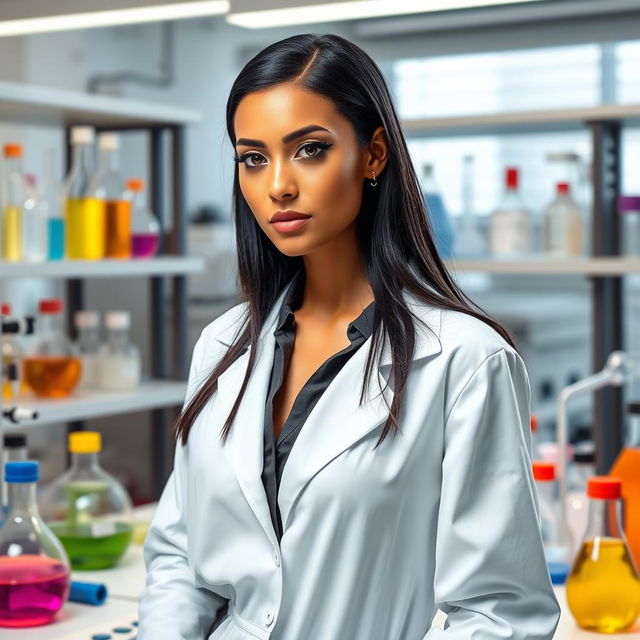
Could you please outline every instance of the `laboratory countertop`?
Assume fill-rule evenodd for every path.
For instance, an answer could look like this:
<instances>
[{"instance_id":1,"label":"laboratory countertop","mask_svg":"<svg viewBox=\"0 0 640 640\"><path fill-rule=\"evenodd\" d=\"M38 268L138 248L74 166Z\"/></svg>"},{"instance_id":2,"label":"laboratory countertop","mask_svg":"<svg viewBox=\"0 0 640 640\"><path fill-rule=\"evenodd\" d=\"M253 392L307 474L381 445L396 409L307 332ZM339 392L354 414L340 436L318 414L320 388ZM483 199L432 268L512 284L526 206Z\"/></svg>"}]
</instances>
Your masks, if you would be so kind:
<instances>
[{"instance_id":1,"label":"laboratory countertop","mask_svg":"<svg viewBox=\"0 0 640 640\"><path fill-rule=\"evenodd\" d=\"M0 629L0 639L23 640L91 640L93 635L100 634L110 635L111 640L134 640L138 612L137 607L138 596L144 586L146 573L141 545L132 544L116 568L100 571L78 571L73 573L73 580L105 583L109 594L105 604L98 606L83 605L70 602L66 604L54 623L46 626L27 629ZM568 609L563 585L554 588L562 610L561 618L553 640L594 640L598 638L612 640L629 640L640 637L640 619L631 631L623 634L600 634L588 632L578 628ZM153 504L136 510L136 521L150 520L153 513ZM432 625L442 628L446 617L442 612L438 612ZM116 628L121 632L114 632ZM123 630L130 629L130 633Z\"/></svg>"}]
</instances>

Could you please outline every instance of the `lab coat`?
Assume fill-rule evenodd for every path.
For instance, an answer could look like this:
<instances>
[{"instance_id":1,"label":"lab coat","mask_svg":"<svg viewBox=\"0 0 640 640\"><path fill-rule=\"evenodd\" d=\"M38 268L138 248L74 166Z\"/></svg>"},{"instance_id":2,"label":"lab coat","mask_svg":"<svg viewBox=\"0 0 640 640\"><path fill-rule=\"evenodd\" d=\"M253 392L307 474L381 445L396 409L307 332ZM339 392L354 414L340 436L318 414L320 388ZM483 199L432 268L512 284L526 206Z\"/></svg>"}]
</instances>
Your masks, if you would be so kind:
<instances>
[{"instance_id":1,"label":"lab coat","mask_svg":"<svg viewBox=\"0 0 640 640\"><path fill-rule=\"evenodd\" d=\"M538 502L531 471L530 390L527 372L519 355L491 327L467 314L434 308L405 292L408 305L434 332L416 324L417 339L397 437L390 432L380 447L373 451L388 413L383 396L391 403L394 380L382 395L378 383L390 379L391 352L387 343L369 385L369 400L358 406L370 337L337 374L309 415L286 461L278 497L284 532L279 545L261 480L265 399L273 360L277 314L284 296L282 292L265 321L258 344L257 363L225 445L218 436L241 386L250 348L219 377L218 390L195 420L186 446L176 446L174 469L164 489L145 544L147 583L140 599L138 640L494 640L552 639L560 613L548 575L540 532ZM247 305L242 302L204 328L193 352L187 391L187 401L232 343ZM445 630L430 626L438 607L449 615ZM217 612L229 601L229 612L211 629Z\"/></svg>"}]
</instances>

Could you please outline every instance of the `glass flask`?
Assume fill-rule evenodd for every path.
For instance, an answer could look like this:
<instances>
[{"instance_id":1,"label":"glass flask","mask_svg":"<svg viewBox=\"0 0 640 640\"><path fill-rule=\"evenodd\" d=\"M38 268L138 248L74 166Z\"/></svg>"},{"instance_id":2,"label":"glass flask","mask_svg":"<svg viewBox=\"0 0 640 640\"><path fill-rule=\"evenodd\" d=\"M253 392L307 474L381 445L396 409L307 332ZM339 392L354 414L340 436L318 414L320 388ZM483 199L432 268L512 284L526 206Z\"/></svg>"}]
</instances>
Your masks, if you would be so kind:
<instances>
[{"instance_id":1,"label":"glass flask","mask_svg":"<svg viewBox=\"0 0 640 640\"><path fill-rule=\"evenodd\" d=\"M72 568L76 570L92 570L105 569L114 566L127 549L133 533L132 504L126 491L120 482L101 468L98 458L101 447L101 436L99 432L87 431L77 431L69 434L69 450L71 454L71 467L42 492L41 502L43 518L63 544L69 556Z\"/></svg>"},{"instance_id":2,"label":"glass flask","mask_svg":"<svg viewBox=\"0 0 640 640\"><path fill-rule=\"evenodd\" d=\"M535 480L540 509L541 530L544 546L545 555L548 563L568 563L570 556L569 544L564 538L560 521L560 513L559 506L556 496L556 487L555 464L551 462L537 460L532 462L533 475Z\"/></svg>"},{"instance_id":3,"label":"glass flask","mask_svg":"<svg viewBox=\"0 0 640 640\"><path fill-rule=\"evenodd\" d=\"M3 447L0 458L0 468L4 469L6 463L14 461L23 461L28 459L26 435L17 433L6 433L3 437ZM0 516L0 525L4 520L8 507L8 495L7 486L4 478L4 474L1 474L1 492L3 513Z\"/></svg>"},{"instance_id":4,"label":"glass flask","mask_svg":"<svg viewBox=\"0 0 640 640\"><path fill-rule=\"evenodd\" d=\"M92 158L94 131L92 127L80 126L71 128L70 140L72 148L72 159L71 168L64 185L65 213L65 243L66 257L72 259L100 260L105 256L105 216L104 203L88 192L93 163Z\"/></svg>"},{"instance_id":5,"label":"glass flask","mask_svg":"<svg viewBox=\"0 0 640 640\"><path fill-rule=\"evenodd\" d=\"M47 260L62 260L65 254L64 239L65 234L64 227L61 187L55 173L55 153L53 149L46 149L44 159L44 177L40 190L39 205L47 224Z\"/></svg>"},{"instance_id":6,"label":"glass flask","mask_svg":"<svg viewBox=\"0 0 640 640\"><path fill-rule=\"evenodd\" d=\"M5 464L5 479L8 485L9 509L6 519L0 530L0 627L30 627L51 623L68 598L70 586L69 560L61 543L45 524L39 514L36 499L36 486L39 474L38 463L34 461L16 461Z\"/></svg>"},{"instance_id":7,"label":"glass flask","mask_svg":"<svg viewBox=\"0 0 640 640\"><path fill-rule=\"evenodd\" d=\"M494 257L509 258L516 258L525 256L531 252L533 247L533 236L531 212L526 207L519 194L519 169L514 167L508 167L505 172L505 193L501 202L495 210L490 214L490 243L491 253Z\"/></svg>"},{"instance_id":8,"label":"glass flask","mask_svg":"<svg viewBox=\"0 0 640 640\"><path fill-rule=\"evenodd\" d=\"M104 208L105 222L105 257L109 258L126 259L131 257L131 201L125 198L123 181L118 170L117 156L119 147L119 139L117 135L112 133L101 133L98 138L98 144L100 156L100 163L98 171L89 184L88 194L101 202Z\"/></svg>"},{"instance_id":9,"label":"glass flask","mask_svg":"<svg viewBox=\"0 0 640 640\"><path fill-rule=\"evenodd\" d=\"M22 145L14 143L8 143L3 146L4 165L2 173L2 184L0 190L0 194L2 198L2 227L0 235L2 242L2 256L5 261L17 262L23 259L24 206L27 196L21 164L22 154Z\"/></svg>"},{"instance_id":10,"label":"glass flask","mask_svg":"<svg viewBox=\"0 0 640 640\"><path fill-rule=\"evenodd\" d=\"M595 462L595 451L594 447L585 448L576 446L567 476L566 512L567 516L567 523L572 539L572 554L574 558L581 546L583 535L588 522L589 506L589 500L587 494L587 487L589 478L596 475Z\"/></svg>"},{"instance_id":11,"label":"glass flask","mask_svg":"<svg viewBox=\"0 0 640 640\"><path fill-rule=\"evenodd\" d=\"M22 377L22 363L23 353L14 336L10 334L3 334L0 337L1 362L2 396L2 400L10 400L16 398L21 390L20 386ZM10 317L12 312L11 306L7 303L0 304L0 316Z\"/></svg>"},{"instance_id":12,"label":"glass flask","mask_svg":"<svg viewBox=\"0 0 640 640\"><path fill-rule=\"evenodd\" d=\"M158 250L160 242L160 227L156 217L152 211L143 203L143 198L144 182L140 179L129 179L127 182L128 196L132 202L132 256L139 259L150 258L154 256Z\"/></svg>"},{"instance_id":13,"label":"glass flask","mask_svg":"<svg viewBox=\"0 0 640 640\"><path fill-rule=\"evenodd\" d=\"M99 350L101 346L99 328L99 315L97 311L84 310L75 312L74 321L78 337L75 346L77 354L81 361L81 378L79 383L79 387L87 389L96 389L98 382Z\"/></svg>"},{"instance_id":14,"label":"glass flask","mask_svg":"<svg viewBox=\"0 0 640 640\"><path fill-rule=\"evenodd\" d=\"M123 391L137 388L141 378L141 358L139 348L130 342L129 333L131 319L128 311L112 311L107 313L105 317L106 339L100 350L98 372L98 387L103 390L110 391Z\"/></svg>"},{"instance_id":15,"label":"glass flask","mask_svg":"<svg viewBox=\"0 0 640 640\"><path fill-rule=\"evenodd\" d=\"M24 358L24 364L23 369L26 382L36 395L43 397L56 398L66 397L71 394L79 382L81 374L81 363L79 358L74 355L73 346L62 330L62 301L58 299L46 299L39 302L38 337L32 353Z\"/></svg>"},{"instance_id":16,"label":"glass flask","mask_svg":"<svg viewBox=\"0 0 640 640\"><path fill-rule=\"evenodd\" d=\"M602 633L618 633L630 629L640 613L640 579L625 539L621 524L621 509L622 481L612 476L593 476L588 483L588 495L590 499L589 519L580 550L576 557L566 584L566 595L569 608L579 627L585 630ZM611 511L615 513L616 532L608 524L607 514Z\"/></svg>"}]
</instances>

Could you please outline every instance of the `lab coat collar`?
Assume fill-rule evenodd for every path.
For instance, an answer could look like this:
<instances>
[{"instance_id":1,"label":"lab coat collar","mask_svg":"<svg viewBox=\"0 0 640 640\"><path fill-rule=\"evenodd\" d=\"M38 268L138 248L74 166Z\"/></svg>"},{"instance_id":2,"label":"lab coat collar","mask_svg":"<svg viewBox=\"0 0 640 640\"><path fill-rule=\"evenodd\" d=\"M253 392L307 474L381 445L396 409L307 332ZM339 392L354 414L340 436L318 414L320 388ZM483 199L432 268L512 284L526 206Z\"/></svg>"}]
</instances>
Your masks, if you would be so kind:
<instances>
[{"instance_id":1,"label":"lab coat collar","mask_svg":"<svg viewBox=\"0 0 640 640\"><path fill-rule=\"evenodd\" d=\"M284 469L279 491L278 499L285 535L291 510L297 498L311 478L336 457L385 422L390 407L393 397L392 383L381 393L389 376L391 365L391 351L386 341L378 364L379 376L373 371L362 406L358 405L368 353L373 342L370 336L337 374L310 413L293 446ZM274 330L282 302L293 281L290 281L278 297L264 322L258 342L256 362L224 448L230 456L238 481L247 500L274 547L278 546L261 477L263 465L263 437L265 404L275 347ZM441 309L431 306L406 291L402 294L412 310L432 331L416 322L416 343L413 362L441 352L440 333ZM250 347L218 378L218 399L220 415L225 417L229 414L241 387L249 357ZM218 341L228 346L235 333L231 331L215 337Z\"/></svg>"}]
</instances>

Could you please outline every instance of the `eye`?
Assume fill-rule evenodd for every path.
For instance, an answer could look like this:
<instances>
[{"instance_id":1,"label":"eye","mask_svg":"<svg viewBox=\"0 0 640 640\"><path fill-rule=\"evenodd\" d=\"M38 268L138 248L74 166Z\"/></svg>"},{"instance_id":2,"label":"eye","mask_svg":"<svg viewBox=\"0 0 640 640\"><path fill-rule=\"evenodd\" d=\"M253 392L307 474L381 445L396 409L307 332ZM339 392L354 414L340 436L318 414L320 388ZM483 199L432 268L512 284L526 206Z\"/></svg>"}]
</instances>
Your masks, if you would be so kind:
<instances>
[{"instance_id":1,"label":"eye","mask_svg":"<svg viewBox=\"0 0 640 640\"><path fill-rule=\"evenodd\" d=\"M255 152L246 152L242 154L234 156L233 160L237 163L243 163L249 168L254 168L258 166L263 163L255 164L252 161L256 158L263 158L262 155ZM247 164L246 160L252 158L251 163Z\"/></svg>"},{"instance_id":2,"label":"eye","mask_svg":"<svg viewBox=\"0 0 640 640\"><path fill-rule=\"evenodd\" d=\"M332 146L331 144L324 142L310 142L304 144L300 147L300 151L312 149L316 152L311 155L302 156L311 159L318 158L322 156L326 150Z\"/></svg>"}]
</instances>

